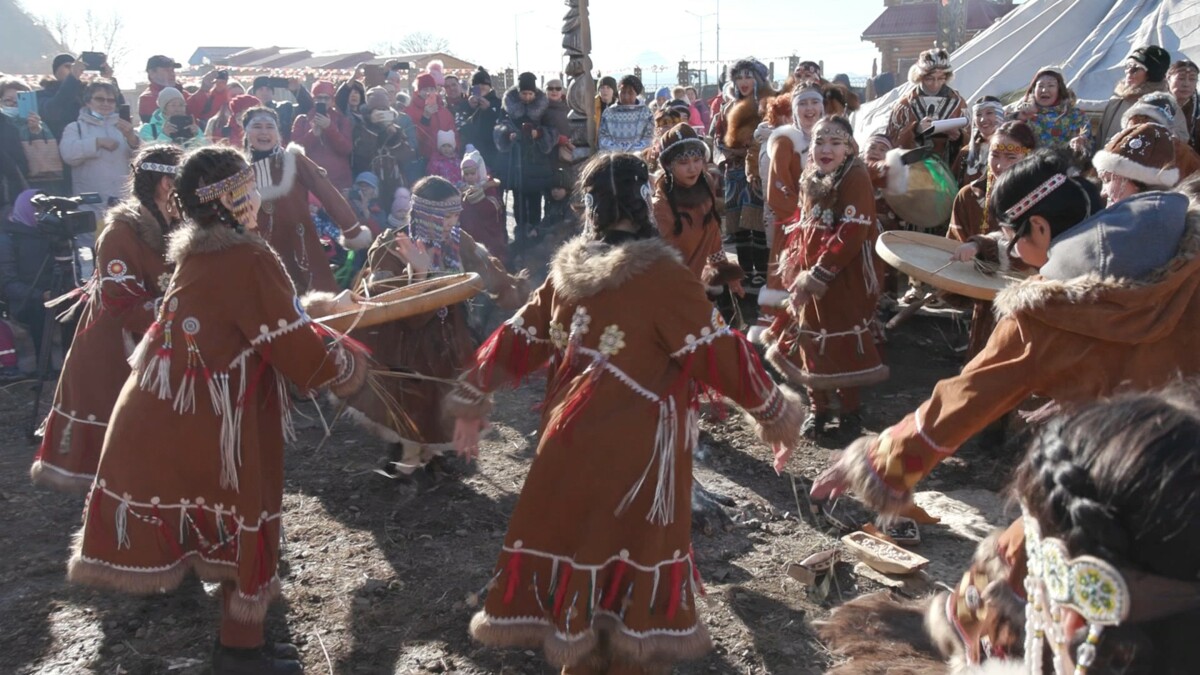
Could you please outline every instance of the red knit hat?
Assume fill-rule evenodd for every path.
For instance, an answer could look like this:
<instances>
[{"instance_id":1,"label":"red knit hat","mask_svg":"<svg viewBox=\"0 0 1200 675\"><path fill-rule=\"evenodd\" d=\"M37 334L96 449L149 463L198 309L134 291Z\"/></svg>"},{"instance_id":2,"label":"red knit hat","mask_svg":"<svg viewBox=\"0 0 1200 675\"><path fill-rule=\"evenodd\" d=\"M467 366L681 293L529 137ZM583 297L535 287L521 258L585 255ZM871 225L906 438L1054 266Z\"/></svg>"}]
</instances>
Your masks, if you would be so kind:
<instances>
[{"instance_id":1,"label":"red knit hat","mask_svg":"<svg viewBox=\"0 0 1200 675\"><path fill-rule=\"evenodd\" d=\"M254 96L245 94L234 97L230 102L230 109L235 119L240 119L243 113L250 109L261 105L261 100Z\"/></svg>"},{"instance_id":2,"label":"red knit hat","mask_svg":"<svg viewBox=\"0 0 1200 675\"><path fill-rule=\"evenodd\" d=\"M437 86L434 76L428 73L424 73L416 78L416 90L420 91L424 89L436 88Z\"/></svg>"},{"instance_id":3,"label":"red knit hat","mask_svg":"<svg viewBox=\"0 0 1200 675\"><path fill-rule=\"evenodd\" d=\"M1147 123L1125 129L1112 138L1103 150L1098 151L1093 160L1095 168L1099 171L1106 171L1143 184L1151 188L1171 188L1179 181L1179 172L1175 165L1175 152L1171 132L1159 124Z\"/></svg>"},{"instance_id":4,"label":"red knit hat","mask_svg":"<svg viewBox=\"0 0 1200 675\"><path fill-rule=\"evenodd\" d=\"M332 98L335 94L335 85L329 81L319 80L313 86L311 90L312 97L323 96L328 96Z\"/></svg>"}]
</instances>

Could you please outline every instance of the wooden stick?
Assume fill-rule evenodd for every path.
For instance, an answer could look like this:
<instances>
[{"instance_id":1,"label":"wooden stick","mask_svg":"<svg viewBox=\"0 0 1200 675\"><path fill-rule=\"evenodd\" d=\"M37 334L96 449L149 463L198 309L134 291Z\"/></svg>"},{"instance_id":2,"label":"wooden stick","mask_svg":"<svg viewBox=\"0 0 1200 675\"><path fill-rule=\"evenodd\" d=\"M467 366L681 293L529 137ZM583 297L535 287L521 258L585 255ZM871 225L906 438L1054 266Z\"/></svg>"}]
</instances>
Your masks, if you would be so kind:
<instances>
[{"instance_id":1,"label":"wooden stick","mask_svg":"<svg viewBox=\"0 0 1200 675\"><path fill-rule=\"evenodd\" d=\"M890 330L894 329L899 325L913 316L928 302L940 294L940 291L927 293L925 296L910 304L902 310L886 324L886 328Z\"/></svg>"}]
</instances>

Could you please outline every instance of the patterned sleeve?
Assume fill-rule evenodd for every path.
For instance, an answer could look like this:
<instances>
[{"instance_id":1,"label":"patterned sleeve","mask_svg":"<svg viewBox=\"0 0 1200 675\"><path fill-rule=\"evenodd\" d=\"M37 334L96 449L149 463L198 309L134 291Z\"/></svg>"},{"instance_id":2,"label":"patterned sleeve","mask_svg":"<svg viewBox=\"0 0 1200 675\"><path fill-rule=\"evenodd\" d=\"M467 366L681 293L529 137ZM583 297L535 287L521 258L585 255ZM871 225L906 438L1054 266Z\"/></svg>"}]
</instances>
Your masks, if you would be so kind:
<instances>
[{"instance_id":1,"label":"patterned sleeve","mask_svg":"<svg viewBox=\"0 0 1200 675\"><path fill-rule=\"evenodd\" d=\"M160 296L157 285L158 280L147 278L148 271L138 269L141 254L127 227L114 223L100 240L97 251L98 284L95 292L101 311L119 317L123 328L132 333L145 333L155 319L155 299Z\"/></svg>"},{"instance_id":2,"label":"patterned sleeve","mask_svg":"<svg viewBox=\"0 0 1200 675\"><path fill-rule=\"evenodd\" d=\"M867 171L861 167L853 167L846 175L838 189L838 196L832 209L834 235L826 244L813 268L802 272L796 283L797 287L807 291L818 297L823 295L829 283L861 256L877 226L874 194Z\"/></svg>"},{"instance_id":3,"label":"patterned sleeve","mask_svg":"<svg viewBox=\"0 0 1200 675\"><path fill-rule=\"evenodd\" d=\"M984 349L956 376L938 382L930 398L900 422L875 437L863 437L850 446L840 460L848 475L851 488L867 505L881 511L894 511L908 502L917 483L928 475L941 461L955 453L960 445L1011 410L1036 391L1042 370L1034 365L1036 358L1023 329L1016 319L1006 318L999 323ZM1041 344L1039 351L1045 352L1063 347Z\"/></svg>"},{"instance_id":4,"label":"patterned sleeve","mask_svg":"<svg viewBox=\"0 0 1200 675\"><path fill-rule=\"evenodd\" d=\"M654 311L656 329L660 340L672 359L680 365L679 388L695 381L699 387L731 400L746 411L755 421L759 438L768 443L795 441L804 413L796 394L775 384L763 367L755 350L743 335L726 324L718 310L708 300L703 286L684 266L670 265L669 273L662 273L661 291L672 300Z\"/></svg>"},{"instance_id":5,"label":"patterned sleeve","mask_svg":"<svg viewBox=\"0 0 1200 675\"><path fill-rule=\"evenodd\" d=\"M255 352L286 378L306 392L331 383L337 384L353 365L340 348L329 350L304 310L280 261L271 251L254 250L253 261L245 272L249 277L244 287L247 293L238 301L237 324Z\"/></svg>"},{"instance_id":6,"label":"patterned sleeve","mask_svg":"<svg viewBox=\"0 0 1200 675\"><path fill-rule=\"evenodd\" d=\"M446 399L445 408L451 416L463 418L487 417L491 409L490 393L508 384L518 382L526 376L542 368L554 353L554 346L550 338L550 322L553 288L548 280L533 295L529 302L498 328L476 352L472 366L459 378L459 383Z\"/></svg>"}]
</instances>

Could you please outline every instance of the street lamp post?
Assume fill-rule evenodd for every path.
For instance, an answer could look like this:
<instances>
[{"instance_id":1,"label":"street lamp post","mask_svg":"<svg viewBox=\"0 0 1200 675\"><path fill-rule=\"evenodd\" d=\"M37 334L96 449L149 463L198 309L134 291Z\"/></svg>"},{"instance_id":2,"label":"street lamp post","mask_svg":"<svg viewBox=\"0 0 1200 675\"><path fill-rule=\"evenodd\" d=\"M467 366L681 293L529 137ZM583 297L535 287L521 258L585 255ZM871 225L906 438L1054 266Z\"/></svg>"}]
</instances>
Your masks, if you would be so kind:
<instances>
[{"instance_id":1,"label":"street lamp post","mask_svg":"<svg viewBox=\"0 0 1200 675\"><path fill-rule=\"evenodd\" d=\"M518 19L522 16L530 14L534 12L534 10L527 10L523 12L513 14L514 24L514 31L515 69L519 76L520 73L519 60L519 30Z\"/></svg>"},{"instance_id":2,"label":"street lamp post","mask_svg":"<svg viewBox=\"0 0 1200 675\"><path fill-rule=\"evenodd\" d=\"M698 14L689 10L683 10L687 13L695 17L699 20L700 37L699 52L699 63L700 67L705 74L707 73L707 68L704 63L703 56L704 33L703 28L703 22L705 18L716 16L718 16L714 13L703 15ZM702 81L701 86L705 83Z\"/></svg>"}]
</instances>

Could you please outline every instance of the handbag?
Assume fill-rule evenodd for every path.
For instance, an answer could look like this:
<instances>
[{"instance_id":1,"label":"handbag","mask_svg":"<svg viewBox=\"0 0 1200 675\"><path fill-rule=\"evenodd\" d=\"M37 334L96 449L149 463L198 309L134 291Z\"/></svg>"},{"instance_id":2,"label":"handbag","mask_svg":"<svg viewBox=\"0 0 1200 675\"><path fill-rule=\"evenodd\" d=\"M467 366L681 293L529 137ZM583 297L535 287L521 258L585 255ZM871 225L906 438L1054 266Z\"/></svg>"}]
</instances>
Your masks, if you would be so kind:
<instances>
[{"instance_id":1,"label":"handbag","mask_svg":"<svg viewBox=\"0 0 1200 675\"><path fill-rule=\"evenodd\" d=\"M37 135L32 134L27 127L22 127L20 131L20 142L25 155L28 167L27 179L31 181L60 180L63 176L63 164L59 149L58 143L52 134L43 126Z\"/></svg>"}]
</instances>

